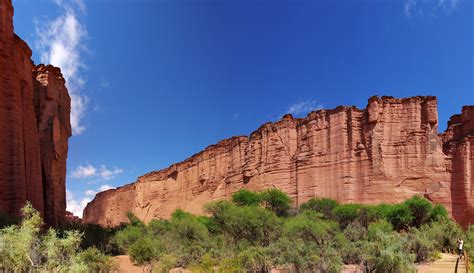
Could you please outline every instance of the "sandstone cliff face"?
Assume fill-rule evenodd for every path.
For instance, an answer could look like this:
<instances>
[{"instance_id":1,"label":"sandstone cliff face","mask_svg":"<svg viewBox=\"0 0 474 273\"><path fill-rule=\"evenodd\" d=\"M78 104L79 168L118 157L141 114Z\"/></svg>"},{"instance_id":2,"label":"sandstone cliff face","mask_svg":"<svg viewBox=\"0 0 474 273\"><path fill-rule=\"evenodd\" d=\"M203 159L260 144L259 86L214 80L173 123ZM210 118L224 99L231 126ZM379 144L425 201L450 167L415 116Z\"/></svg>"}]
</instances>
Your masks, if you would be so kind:
<instances>
[{"instance_id":1,"label":"sandstone cliff face","mask_svg":"<svg viewBox=\"0 0 474 273\"><path fill-rule=\"evenodd\" d=\"M232 193L242 188L259 191L271 187L276 187L288 193L298 205L313 197L330 197L344 203L354 202L363 203L399 202L419 193L434 202L445 205L456 220L465 223L470 221L474 202L472 192L472 107L466 107L462 114L444 135L438 135L437 101L435 97L417 97L402 99L387 97L371 97L365 110L354 107L341 107L331 110L320 110L309 114L306 118L296 119L287 114L278 122L265 124L248 137L242 136L224 140L185 160L166 169L150 173L138 178L137 182L117 189L99 193L84 211L84 222L112 226L126 222L125 211L131 211L146 222L153 218L167 218L177 207L195 213L202 213L202 205L210 201L229 197ZM453 148L448 151L447 145Z\"/></svg>"},{"instance_id":2,"label":"sandstone cliff face","mask_svg":"<svg viewBox=\"0 0 474 273\"><path fill-rule=\"evenodd\" d=\"M71 132L69 123L70 101L61 73L57 68L42 66L35 67L31 59L32 52L26 43L13 33L13 8L10 0L0 0L0 155L0 211L17 216L20 209L28 199L44 216L46 222L51 225L58 225L64 217L65 211L65 179L67 148L67 142Z\"/></svg>"}]
</instances>

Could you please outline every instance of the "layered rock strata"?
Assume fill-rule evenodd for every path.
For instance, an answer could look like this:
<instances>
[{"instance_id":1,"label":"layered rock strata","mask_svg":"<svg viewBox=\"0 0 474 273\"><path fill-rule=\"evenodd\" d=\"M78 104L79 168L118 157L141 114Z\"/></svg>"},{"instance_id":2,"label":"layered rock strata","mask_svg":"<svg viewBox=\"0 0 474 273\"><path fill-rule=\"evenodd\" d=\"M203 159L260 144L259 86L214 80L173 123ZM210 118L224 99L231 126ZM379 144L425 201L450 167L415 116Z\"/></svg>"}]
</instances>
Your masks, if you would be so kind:
<instances>
[{"instance_id":1,"label":"layered rock strata","mask_svg":"<svg viewBox=\"0 0 474 273\"><path fill-rule=\"evenodd\" d=\"M464 224L471 220L473 200L472 151L472 129L473 107L464 107L462 115L454 116L446 133L438 135L437 101L435 97L416 97L400 99L389 97L371 97L366 109L341 106L331 110L320 110L310 113L306 118L294 118L287 114L278 122L265 124L248 136L239 136L224 140L185 160L166 169L145 174L134 183L120 188L99 193L85 209L83 219L87 223L96 223L106 226L114 226L127 221L125 214L129 210L145 221L155 218L167 218L177 207L193 213L203 213L202 206L209 201L227 198L235 191L244 188L257 191L275 187L288 193L298 205L314 197L331 197L343 203L390 203L402 201L416 194L420 194L436 203L446 206L454 218Z\"/></svg>"},{"instance_id":2,"label":"layered rock strata","mask_svg":"<svg viewBox=\"0 0 474 273\"><path fill-rule=\"evenodd\" d=\"M69 119L70 109L70 99L60 70L51 66L35 66L31 60L32 52L26 43L13 33L13 7L10 0L0 0L0 156L0 211L12 215L18 215L21 208L28 200L42 214L49 225L58 225L63 221L65 213L65 186L66 160L68 148L68 139L71 134Z\"/></svg>"}]
</instances>

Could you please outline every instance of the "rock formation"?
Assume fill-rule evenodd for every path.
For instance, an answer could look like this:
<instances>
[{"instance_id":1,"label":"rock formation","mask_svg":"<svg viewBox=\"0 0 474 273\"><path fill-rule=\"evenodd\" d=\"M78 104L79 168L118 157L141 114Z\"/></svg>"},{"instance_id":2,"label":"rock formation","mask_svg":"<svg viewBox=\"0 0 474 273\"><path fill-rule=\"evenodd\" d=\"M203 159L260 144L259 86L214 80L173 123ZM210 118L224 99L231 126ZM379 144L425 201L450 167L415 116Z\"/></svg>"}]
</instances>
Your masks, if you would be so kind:
<instances>
[{"instance_id":1,"label":"rock formation","mask_svg":"<svg viewBox=\"0 0 474 273\"><path fill-rule=\"evenodd\" d=\"M473 151L474 106L464 107L461 115L453 116L445 133L438 135L437 101L435 97L416 97L400 99L389 97L371 97L366 109L341 106L331 110L320 110L310 113L306 118L294 118L287 114L278 122L265 124L249 135L230 138L208 147L203 151L180 163L175 164L164 170L152 172L138 178L135 183L100 193L85 208L83 219L85 223L96 223L106 226L114 226L127 221L125 214L129 210L145 221L155 218L167 218L177 207L193 213L202 213L202 205L210 201L229 197L232 193L242 188L258 191L274 186L290 194L296 206L313 197L330 197L344 203L389 203L402 201L416 194L422 195L434 202L445 205L453 217L462 224L472 222L474 200Z\"/></svg>"},{"instance_id":2,"label":"rock formation","mask_svg":"<svg viewBox=\"0 0 474 273\"><path fill-rule=\"evenodd\" d=\"M26 43L13 33L13 7L10 0L0 0L0 142L0 211L13 215L18 215L20 209L28 200L42 214L49 225L57 225L64 220L66 203L65 198L65 186L66 160L68 148L68 139L71 134L69 118L70 110L70 99L60 70L51 66L35 66L31 59L32 52Z\"/></svg>"}]
</instances>

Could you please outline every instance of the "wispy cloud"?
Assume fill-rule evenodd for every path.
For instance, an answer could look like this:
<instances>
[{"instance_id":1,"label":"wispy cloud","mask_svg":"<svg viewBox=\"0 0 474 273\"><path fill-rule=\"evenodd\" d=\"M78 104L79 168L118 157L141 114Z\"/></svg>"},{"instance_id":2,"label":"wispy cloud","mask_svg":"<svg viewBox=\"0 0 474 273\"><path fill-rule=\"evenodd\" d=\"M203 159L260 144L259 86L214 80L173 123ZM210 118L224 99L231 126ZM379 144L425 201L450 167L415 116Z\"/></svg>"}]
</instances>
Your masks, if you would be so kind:
<instances>
[{"instance_id":1,"label":"wispy cloud","mask_svg":"<svg viewBox=\"0 0 474 273\"><path fill-rule=\"evenodd\" d=\"M85 191L84 195L87 196L93 197L94 196L98 193L97 192L93 190L88 190L86 191Z\"/></svg>"},{"instance_id":2,"label":"wispy cloud","mask_svg":"<svg viewBox=\"0 0 474 273\"><path fill-rule=\"evenodd\" d=\"M85 12L86 6L82 0L53 0L63 11L61 15L55 19L50 21L36 21L36 31L37 37L36 44L40 52L41 62L48 63L61 68L68 89L71 97L71 123L73 134L76 135L81 134L86 128L83 123L83 119L87 109L88 99L82 92L85 83L85 79L80 73L85 67L82 56L86 49L84 42L88 36L86 28L77 15L78 12Z\"/></svg>"},{"instance_id":3,"label":"wispy cloud","mask_svg":"<svg viewBox=\"0 0 474 273\"><path fill-rule=\"evenodd\" d=\"M112 180L124 172L124 170L116 167L110 169L105 165L100 165L98 168L90 164L86 165L80 165L71 173L70 177L78 179L96 179L95 182Z\"/></svg>"},{"instance_id":4,"label":"wispy cloud","mask_svg":"<svg viewBox=\"0 0 474 273\"><path fill-rule=\"evenodd\" d=\"M405 0L403 8L404 15L408 17L421 16L426 16L431 17L436 16L437 13L442 12L447 14L451 14L458 6L459 0Z\"/></svg>"},{"instance_id":5,"label":"wispy cloud","mask_svg":"<svg viewBox=\"0 0 474 273\"><path fill-rule=\"evenodd\" d=\"M290 105L287 109L283 114L287 114L287 113L291 114L296 117L300 116L305 115L310 112L313 111L317 110L322 109L322 105L318 104L316 100L310 100L306 101L303 101Z\"/></svg>"}]
</instances>

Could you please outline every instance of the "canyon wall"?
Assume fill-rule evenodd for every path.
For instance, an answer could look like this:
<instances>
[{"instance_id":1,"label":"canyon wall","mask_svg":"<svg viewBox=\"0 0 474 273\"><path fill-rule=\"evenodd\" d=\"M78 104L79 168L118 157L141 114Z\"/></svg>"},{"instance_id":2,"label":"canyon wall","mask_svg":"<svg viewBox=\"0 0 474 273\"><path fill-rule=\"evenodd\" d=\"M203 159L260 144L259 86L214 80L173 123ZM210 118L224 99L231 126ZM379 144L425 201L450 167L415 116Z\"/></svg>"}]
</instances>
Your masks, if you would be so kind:
<instances>
[{"instance_id":1,"label":"canyon wall","mask_svg":"<svg viewBox=\"0 0 474 273\"><path fill-rule=\"evenodd\" d=\"M21 208L28 200L43 215L46 223L50 225L57 225L64 221L65 210L66 206L65 193L66 160L68 148L68 139L71 134L69 118L70 110L70 99L60 70L51 66L35 66L31 60L32 52L26 43L13 33L13 8L11 0L0 0L0 178L0 212L12 215L18 215Z\"/></svg>"},{"instance_id":2,"label":"canyon wall","mask_svg":"<svg viewBox=\"0 0 474 273\"><path fill-rule=\"evenodd\" d=\"M389 97L371 97L366 109L342 106L331 110L320 110L310 113L306 118L294 118L287 114L278 122L265 124L248 136L239 136L224 140L187 159L164 170L152 172L138 178L135 183L100 193L85 207L83 219L85 223L96 223L106 226L114 226L127 221L125 214L129 210L145 221L155 218L168 218L177 207L200 215L204 204L213 200L229 198L232 193L243 188L257 191L274 187L289 193L296 206L314 197L331 197L345 204L350 202L371 204L383 202L390 203L402 201L416 194L422 195L435 203L443 204L457 221L463 224L472 221L473 207L473 128L474 106L464 107L461 115L452 116L448 130L444 134L438 135L437 101L435 97L416 97L400 99Z\"/></svg>"}]
</instances>

